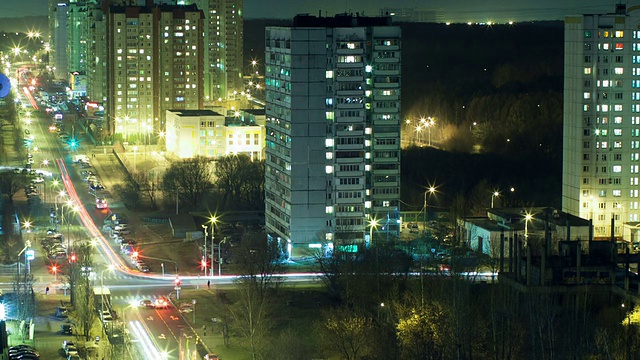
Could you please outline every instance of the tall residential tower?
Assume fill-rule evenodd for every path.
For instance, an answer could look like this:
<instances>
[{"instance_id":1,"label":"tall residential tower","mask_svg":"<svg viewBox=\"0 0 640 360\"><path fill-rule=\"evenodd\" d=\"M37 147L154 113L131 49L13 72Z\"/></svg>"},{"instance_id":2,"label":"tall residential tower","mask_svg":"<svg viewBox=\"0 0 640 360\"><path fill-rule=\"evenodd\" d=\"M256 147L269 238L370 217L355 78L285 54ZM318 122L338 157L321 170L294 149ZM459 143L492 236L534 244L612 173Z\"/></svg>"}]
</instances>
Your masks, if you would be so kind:
<instances>
[{"instance_id":1,"label":"tall residential tower","mask_svg":"<svg viewBox=\"0 0 640 360\"><path fill-rule=\"evenodd\" d=\"M301 254L307 248L329 243L342 244L366 244L371 233L393 236L398 231L400 186L400 108L401 32L399 27L391 25L391 18L344 15L328 18L300 15L294 18L293 27L267 27L266 32L265 82L266 88L266 227L271 237L289 245L290 253Z\"/></svg>"},{"instance_id":2,"label":"tall residential tower","mask_svg":"<svg viewBox=\"0 0 640 360\"><path fill-rule=\"evenodd\" d=\"M640 208L640 30L637 25L640 21L640 6L616 5L615 12L608 14L593 14L567 17L565 21L565 56L563 175L562 204L564 211L593 221L595 238L610 238L613 234L618 238L637 241Z\"/></svg>"},{"instance_id":3,"label":"tall residential tower","mask_svg":"<svg viewBox=\"0 0 640 360\"><path fill-rule=\"evenodd\" d=\"M205 65L204 74L204 94L206 104L220 99L232 98L235 92L239 93L243 88L243 0L179 0L178 3L191 4L197 5L205 14L204 40L205 47L204 54Z\"/></svg>"},{"instance_id":4,"label":"tall residential tower","mask_svg":"<svg viewBox=\"0 0 640 360\"><path fill-rule=\"evenodd\" d=\"M196 6L154 5L148 2L146 6L125 6L113 5L108 8L106 15L107 114L110 132L120 134L127 139L133 136L141 141L164 131L165 110L196 110L202 108L203 88L203 35L204 15Z\"/></svg>"}]
</instances>

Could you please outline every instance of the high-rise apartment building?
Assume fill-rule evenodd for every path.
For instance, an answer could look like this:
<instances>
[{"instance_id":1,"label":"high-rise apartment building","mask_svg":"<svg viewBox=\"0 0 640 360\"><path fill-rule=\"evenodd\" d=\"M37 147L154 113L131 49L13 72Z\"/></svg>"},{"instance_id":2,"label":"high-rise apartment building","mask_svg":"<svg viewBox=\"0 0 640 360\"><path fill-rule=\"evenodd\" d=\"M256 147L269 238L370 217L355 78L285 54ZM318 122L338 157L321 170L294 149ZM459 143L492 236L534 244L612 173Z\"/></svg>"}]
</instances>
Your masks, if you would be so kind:
<instances>
[{"instance_id":1,"label":"high-rise apartment building","mask_svg":"<svg viewBox=\"0 0 640 360\"><path fill-rule=\"evenodd\" d=\"M98 6L89 7L87 16L88 28L86 64L87 93L87 97L92 100L101 103L105 103L107 99L106 58L107 54L106 39L106 19L103 10Z\"/></svg>"},{"instance_id":2,"label":"high-rise apartment building","mask_svg":"<svg viewBox=\"0 0 640 360\"><path fill-rule=\"evenodd\" d=\"M289 245L290 253L303 253L305 248L317 247L321 244L364 244L370 241L370 234L393 236L399 229L400 165L400 118L401 32L399 27L391 25L391 17L365 17L344 15L328 18L300 15L295 18L291 27L267 27L266 32L265 80L266 90L266 227L271 237Z\"/></svg>"},{"instance_id":3,"label":"high-rise apartment building","mask_svg":"<svg viewBox=\"0 0 640 360\"><path fill-rule=\"evenodd\" d=\"M233 97L234 92L240 93L243 89L243 0L179 0L177 4L194 4L205 13L204 42L205 46L204 55L205 66L204 73L204 90L205 102L209 103L221 98L225 99Z\"/></svg>"},{"instance_id":4,"label":"high-rise apartment building","mask_svg":"<svg viewBox=\"0 0 640 360\"><path fill-rule=\"evenodd\" d=\"M107 76L107 100L106 113L110 132L120 134L126 139L147 139L164 131L164 119L166 110L194 110L202 108L203 90L203 39L204 17L203 12L194 5L185 6L169 5L155 5L149 0L145 6L127 6L111 5L106 12Z\"/></svg>"},{"instance_id":5,"label":"high-rise apartment building","mask_svg":"<svg viewBox=\"0 0 640 360\"><path fill-rule=\"evenodd\" d=\"M640 31L637 25L640 21L640 6L616 5L615 12L607 14L593 14L567 17L565 21L565 55L563 174L562 205L564 211L593 221L595 238L611 238L612 230L616 237L637 241L637 227L640 210Z\"/></svg>"},{"instance_id":6,"label":"high-rise apartment building","mask_svg":"<svg viewBox=\"0 0 640 360\"><path fill-rule=\"evenodd\" d=\"M50 55L50 60L53 60L53 67L55 68L54 75L57 79L66 79L69 70L68 66L67 49L67 23L68 1L59 1L53 8L53 13L49 15L54 19L49 22L53 24L52 42L50 48L52 55Z\"/></svg>"},{"instance_id":7,"label":"high-rise apartment building","mask_svg":"<svg viewBox=\"0 0 640 360\"><path fill-rule=\"evenodd\" d=\"M79 72L84 73L86 69L87 46L89 25L88 20L88 8L89 2L84 0L69 0L67 8L67 20L66 24L67 28L66 55L67 53L68 69L71 72Z\"/></svg>"}]
</instances>

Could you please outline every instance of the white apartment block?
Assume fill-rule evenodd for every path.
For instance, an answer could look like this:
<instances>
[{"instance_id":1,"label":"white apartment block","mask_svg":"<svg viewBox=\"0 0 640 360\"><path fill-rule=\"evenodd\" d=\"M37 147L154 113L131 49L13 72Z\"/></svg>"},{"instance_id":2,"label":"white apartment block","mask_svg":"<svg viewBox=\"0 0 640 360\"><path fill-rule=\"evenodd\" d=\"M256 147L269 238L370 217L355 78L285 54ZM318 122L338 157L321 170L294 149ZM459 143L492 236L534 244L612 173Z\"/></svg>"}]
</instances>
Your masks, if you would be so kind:
<instances>
[{"instance_id":1,"label":"white apartment block","mask_svg":"<svg viewBox=\"0 0 640 360\"><path fill-rule=\"evenodd\" d=\"M640 21L640 6L616 5L615 12L608 14L591 14L579 16L570 16L565 19L565 60L563 172L562 207L565 212L593 221L595 239L609 239L613 231L616 238L628 241L638 241L637 227L639 223L640 204L640 30L637 25Z\"/></svg>"},{"instance_id":2,"label":"white apartment block","mask_svg":"<svg viewBox=\"0 0 640 360\"><path fill-rule=\"evenodd\" d=\"M333 18L321 18L301 14L293 19L293 27L266 27L265 81L266 89L266 226L270 237L287 246L291 256L303 254L310 248L346 244L360 246L368 243L370 231L378 235L394 236L399 227L400 169L400 106L401 32L399 27L391 25L390 17L366 17L339 15ZM372 221L378 224L372 228Z\"/></svg>"},{"instance_id":3,"label":"white apartment block","mask_svg":"<svg viewBox=\"0 0 640 360\"><path fill-rule=\"evenodd\" d=\"M246 154L254 160L262 160L264 156L264 142L265 136L264 111L244 110L231 112L226 116L210 110L166 110L166 151L170 155L182 158L191 158L198 156L217 158L228 155L239 154Z\"/></svg>"},{"instance_id":4,"label":"white apartment block","mask_svg":"<svg viewBox=\"0 0 640 360\"><path fill-rule=\"evenodd\" d=\"M194 5L185 6L169 5L154 5L149 3L145 6L125 6L113 5L108 8L106 33L107 43L107 115L110 133L121 134L124 140L156 137L165 131L165 112L169 109L196 110L202 108L203 82L203 35L204 14Z\"/></svg>"}]
</instances>

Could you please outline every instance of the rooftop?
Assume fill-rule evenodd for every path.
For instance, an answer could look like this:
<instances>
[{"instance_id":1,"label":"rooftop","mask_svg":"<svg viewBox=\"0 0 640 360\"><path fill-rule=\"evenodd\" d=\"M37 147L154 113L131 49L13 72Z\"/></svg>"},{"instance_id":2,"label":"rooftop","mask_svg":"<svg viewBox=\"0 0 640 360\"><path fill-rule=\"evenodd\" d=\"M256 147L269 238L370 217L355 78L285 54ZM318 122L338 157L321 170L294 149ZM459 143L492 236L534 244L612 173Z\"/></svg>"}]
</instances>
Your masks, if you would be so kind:
<instances>
[{"instance_id":1,"label":"rooftop","mask_svg":"<svg viewBox=\"0 0 640 360\"><path fill-rule=\"evenodd\" d=\"M330 28L337 27L353 27L376 26L388 26L392 25L392 19L390 16L378 17L368 17L362 16L358 13L354 14L356 15L344 13L335 15L335 17L320 17L307 14L300 14L295 16L293 22L293 27L326 27Z\"/></svg>"},{"instance_id":2,"label":"rooftop","mask_svg":"<svg viewBox=\"0 0 640 360\"><path fill-rule=\"evenodd\" d=\"M168 110L168 111L178 115L178 116L189 117L211 116L222 116L224 115L218 113L211 110L185 110L182 109L178 110Z\"/></svg>"}]
</instances>

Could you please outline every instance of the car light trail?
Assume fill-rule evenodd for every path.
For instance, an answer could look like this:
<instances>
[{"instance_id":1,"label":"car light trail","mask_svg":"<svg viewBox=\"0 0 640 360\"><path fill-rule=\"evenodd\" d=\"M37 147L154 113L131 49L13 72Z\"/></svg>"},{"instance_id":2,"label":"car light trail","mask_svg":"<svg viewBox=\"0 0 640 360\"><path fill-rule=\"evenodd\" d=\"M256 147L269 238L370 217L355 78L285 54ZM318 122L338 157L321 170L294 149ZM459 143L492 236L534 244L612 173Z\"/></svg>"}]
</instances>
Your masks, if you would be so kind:
<instances>
[{"instance_id":1,"label":"car light trail","mask_svg":"<svg viewBox=\"0 0 640 360\"><path fill-rule=\"evenodd\" d=\"M147 359L154 360L167 359L166 354L162 355L155 345L153 343L149 335L139 320L134 321L130 321L129 325L134 334L138 339L140 344L144 350L142 355Z\"/></svg>"},{"instance_id":2,"label":"car light trail","mask_svg":"<svg viewBox=\"0 0 640 360\"><path fill-rule=\"evenodd\" d=\"M38 110L38 106L34 99L33 98L28 88L27 87L23 87L23 91L25 94L25 95L29 101L32 106L34 110Z\"/></svg>"},{"instance_id":3,"label":"car light trail","mask_svg":"<svg viewBox=\"0 0 640 360\"><path fill-rule=\"evenodd\" d=\"M122 272L129 272L127 267L120 257L116 255L106 241L106 240L89 215L77 194L69 176L68 171L62 159L56 159L56 163L60 171L60 175L69 196L79 207L78 215L80 218L82 223L89 232L91 236L101 248L104 256Z\"/></svg>"}]
</instances>

